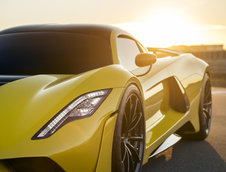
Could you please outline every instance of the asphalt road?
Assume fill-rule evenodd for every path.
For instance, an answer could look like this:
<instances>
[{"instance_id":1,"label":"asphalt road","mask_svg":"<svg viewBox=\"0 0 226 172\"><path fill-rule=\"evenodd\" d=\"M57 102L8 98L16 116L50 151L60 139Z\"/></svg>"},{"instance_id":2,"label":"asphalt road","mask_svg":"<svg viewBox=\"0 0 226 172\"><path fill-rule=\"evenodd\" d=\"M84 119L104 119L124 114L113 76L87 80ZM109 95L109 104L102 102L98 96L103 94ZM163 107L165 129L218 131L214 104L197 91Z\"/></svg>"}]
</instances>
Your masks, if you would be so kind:
<instances>
[{"instance_id":1,"label":"asphalt road","mask_svg":"<svg viewBox=\"0 0 226 172\"><path fill-rule=\"evenodd\" d=\"M144 166L142 172L169 172L167 171L178 172L226 172L226 88L212 88L213 97L213 114L210 134L205 141L183 141L183 140L179 142L175 145L159 155L150 159L148 163Z\"/></svg>"}]
</instances>

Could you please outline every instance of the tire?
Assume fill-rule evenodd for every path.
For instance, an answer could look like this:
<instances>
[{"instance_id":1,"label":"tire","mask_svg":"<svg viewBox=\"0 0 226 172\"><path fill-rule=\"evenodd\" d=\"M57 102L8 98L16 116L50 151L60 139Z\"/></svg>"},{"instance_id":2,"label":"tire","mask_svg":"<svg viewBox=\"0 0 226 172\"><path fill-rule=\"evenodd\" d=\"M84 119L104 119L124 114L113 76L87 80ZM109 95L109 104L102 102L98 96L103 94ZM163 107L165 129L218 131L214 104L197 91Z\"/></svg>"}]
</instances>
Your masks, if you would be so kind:
<instances>
[{"instance_id":1,"label":"tire","mask_svg":"<svg viewBox=\"0 0 226 172\"><path fill-rule=\"evenodd\" d=\"M143 158L145 143L145 126L142 99L140 95L139 91L135 85L130 85L126 90L121 101L120 105L114 133L113 145L112 154L112 172L140 172L142 167Z\"/></svg>"},{"instance_id":2,"label":"tire","mask_svg":"<svg viewBox=\"0 0 226 172\"><path fill-rule=\"evenodd\" d=\"M184 139L193 140L204 140L209 135L211 122L212 116L212 101L211 86L210 79L208 74L205 74L202 85L200 97L199 110L199 122L200 128L199 132L192 134L187 134L183 136Z\"/></svg>"}]
</instances>

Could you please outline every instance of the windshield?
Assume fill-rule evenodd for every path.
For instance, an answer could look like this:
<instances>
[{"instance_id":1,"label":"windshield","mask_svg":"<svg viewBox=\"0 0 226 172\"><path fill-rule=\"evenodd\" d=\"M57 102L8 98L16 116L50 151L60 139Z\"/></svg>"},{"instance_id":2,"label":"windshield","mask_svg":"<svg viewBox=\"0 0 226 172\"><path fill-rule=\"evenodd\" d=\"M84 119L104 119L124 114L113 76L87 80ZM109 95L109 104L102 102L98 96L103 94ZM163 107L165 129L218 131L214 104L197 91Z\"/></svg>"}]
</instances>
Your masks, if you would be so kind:
<instances>
[{"instance_id":1,"label":"windshield","mask_svg":"<svg viewBox=\"0 0 226 172\"><path fill-rule=\"evenodd\" d=\"M88 34L57 32L25 32L23 33L16 33L6 34L0 35L0 75L23 75L46 74L77 74L108 65L113 64L112 60L110 42L110 35L109 39L99 36Z\"/></svg>"}]
</instances>

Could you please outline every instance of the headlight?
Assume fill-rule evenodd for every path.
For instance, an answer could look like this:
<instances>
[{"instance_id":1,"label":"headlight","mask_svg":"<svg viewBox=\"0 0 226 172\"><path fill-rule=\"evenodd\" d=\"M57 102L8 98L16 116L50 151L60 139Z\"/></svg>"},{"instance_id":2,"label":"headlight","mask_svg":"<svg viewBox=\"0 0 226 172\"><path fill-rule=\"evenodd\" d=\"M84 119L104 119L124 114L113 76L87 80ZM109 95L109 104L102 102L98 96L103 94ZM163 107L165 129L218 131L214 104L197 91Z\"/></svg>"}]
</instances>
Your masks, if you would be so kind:
<instances>
[{"instance_id":1,"label":"headlight","mask_svg":"<svg viewBox=\"0 0 226 172\"><path fill-rule=\"evenodd\" d=\"M42 139L45 138L49 137L59 129L67 123L77 119L85 118L91 116L97 109L105 99L108 95L110 93L111 89L107 89L105 90L101 90L87 93L82 95L74 100L58 113L40 129L32 138L32 140Z\"/></svg>"}]
</instances>

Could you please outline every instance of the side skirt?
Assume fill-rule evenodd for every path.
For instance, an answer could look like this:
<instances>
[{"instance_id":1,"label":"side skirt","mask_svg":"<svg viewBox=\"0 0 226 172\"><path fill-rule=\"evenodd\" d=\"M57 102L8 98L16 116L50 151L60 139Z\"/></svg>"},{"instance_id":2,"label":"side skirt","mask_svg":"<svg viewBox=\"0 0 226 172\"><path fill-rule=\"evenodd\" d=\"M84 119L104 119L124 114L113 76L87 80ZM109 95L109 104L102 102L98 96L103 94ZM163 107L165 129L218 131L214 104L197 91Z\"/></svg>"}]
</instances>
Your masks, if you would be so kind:
<instances>
[{"instance_id":1,"label":"side skirt","mask_svg":"<svg viewBox=\"0 0 226 172\"><path fill-rule=\"evenodd\" d=\"M171 134L173 135L170 135L158 148L148 157L151 158L160 153L164 151L178 142L181 138L180 136L176 134Z\"/></svg>"}]
</instances>

